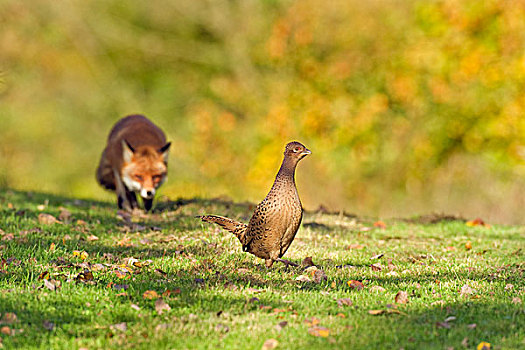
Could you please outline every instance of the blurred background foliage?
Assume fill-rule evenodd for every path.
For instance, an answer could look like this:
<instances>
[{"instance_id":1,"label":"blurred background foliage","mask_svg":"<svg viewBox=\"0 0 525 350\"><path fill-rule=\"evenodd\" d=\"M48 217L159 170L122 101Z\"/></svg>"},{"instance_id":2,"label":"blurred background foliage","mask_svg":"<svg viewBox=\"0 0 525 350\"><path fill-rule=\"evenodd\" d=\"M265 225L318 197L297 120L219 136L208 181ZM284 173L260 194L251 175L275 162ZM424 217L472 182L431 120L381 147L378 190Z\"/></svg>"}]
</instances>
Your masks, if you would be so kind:
<instances>
[{"instance_id":1,"label":"blurred background foliage","mask_svg":"<svg viewBox=\"0 0 525 350\"><path fill-rule=\"evenodd\" d=\"M164 129L172 143L169 179L161 192L171 198L226 195L238 200L258 201L267 193L281 160L285 142L299 139L314 152L298 166L297 181L305 208L325 207L365 215L402 216L439 211L510 223L525 222L525 1L463 0L424 1L408 0L297 0L191 0L181 1L153 0L140 2L107 0L80 1L0 0L0 182L3 187L115 200L96 185L93 174L110 128L119 117L142 112Z\"/></svg>"}]
</instances>

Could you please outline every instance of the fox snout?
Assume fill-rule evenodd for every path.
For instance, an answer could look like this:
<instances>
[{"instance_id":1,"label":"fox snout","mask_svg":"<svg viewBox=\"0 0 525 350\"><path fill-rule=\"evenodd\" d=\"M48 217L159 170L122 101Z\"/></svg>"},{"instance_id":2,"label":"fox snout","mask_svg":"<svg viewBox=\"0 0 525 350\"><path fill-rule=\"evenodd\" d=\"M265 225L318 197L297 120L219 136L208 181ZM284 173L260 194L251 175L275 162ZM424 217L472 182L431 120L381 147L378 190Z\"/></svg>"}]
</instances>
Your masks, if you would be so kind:
<instances>
[{"instance_id":1,"label":"fox snout","mask_svg":"<svg viewBox=\"0 0 525 350\"><path fill-rule=\"evenodd\" d=\"M148 199L152 199L155 195L155 188L142 188L140 191L140 196L143 198Z\"/></svg>"}]
</instances>

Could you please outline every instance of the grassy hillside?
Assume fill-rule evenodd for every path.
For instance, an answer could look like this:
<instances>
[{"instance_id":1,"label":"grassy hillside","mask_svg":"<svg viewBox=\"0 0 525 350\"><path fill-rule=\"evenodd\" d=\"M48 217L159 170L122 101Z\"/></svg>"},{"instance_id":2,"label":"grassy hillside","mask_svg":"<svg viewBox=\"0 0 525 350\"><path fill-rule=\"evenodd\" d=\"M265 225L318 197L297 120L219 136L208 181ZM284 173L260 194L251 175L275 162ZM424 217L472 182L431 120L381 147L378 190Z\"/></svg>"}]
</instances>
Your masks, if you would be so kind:
<instances>
[{"instance_id":1,"label":"grassy hillside","mask_svg":"<svg viewBox=\"0 0 525 350\"><path fill-rule=\"evenodd\" d=\"M0 343L5 348L52 349L169 349L264 348L301 349L310 348L415 349L474 348L483 341L492 344L492 349L516 349L524 346L525 322L523 303L525 288L523 283L524 273L525 228L520 226L469 226L464 221L434 216L381 223L344 214L308 212L295 240L285 258L300 264L309 256L320 271L278 264L268 271L262 261L241 251L239 242L229 234L193 218L197 214L216 213L244 220L248 219L253 205L222 200L193 199L159 203L157 212L148 216L117 216L113 204L79 200L42 194L6 191L0 195ZM60 223L48 224L54 219L46 214L60 219Z\"/></svg>"}]
</instances>

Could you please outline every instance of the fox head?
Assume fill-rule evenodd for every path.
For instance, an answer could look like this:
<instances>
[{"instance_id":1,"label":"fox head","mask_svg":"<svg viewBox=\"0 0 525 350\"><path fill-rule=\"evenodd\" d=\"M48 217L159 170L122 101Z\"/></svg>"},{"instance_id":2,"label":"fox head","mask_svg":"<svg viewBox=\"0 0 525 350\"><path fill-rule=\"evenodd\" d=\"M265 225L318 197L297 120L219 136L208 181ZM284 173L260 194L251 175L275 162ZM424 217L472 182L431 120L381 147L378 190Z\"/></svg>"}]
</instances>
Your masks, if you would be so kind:
<instances>
[{"instance_id":1,"label":"fox head","mask_svg":"<svg viewBox=\"0 0 525 350\"><path fill-rule=\"evenodd\" d=\"M134 149L126 140L122 140L122 147L124 164L121 173L122 180L128 189L128 190L138 192L143 199L152 199L155 195L156 189L167 179L167 164L169 149L171 144L170 142L158 149L147 145L141 146Z\"/></svg>"}]
</instances>

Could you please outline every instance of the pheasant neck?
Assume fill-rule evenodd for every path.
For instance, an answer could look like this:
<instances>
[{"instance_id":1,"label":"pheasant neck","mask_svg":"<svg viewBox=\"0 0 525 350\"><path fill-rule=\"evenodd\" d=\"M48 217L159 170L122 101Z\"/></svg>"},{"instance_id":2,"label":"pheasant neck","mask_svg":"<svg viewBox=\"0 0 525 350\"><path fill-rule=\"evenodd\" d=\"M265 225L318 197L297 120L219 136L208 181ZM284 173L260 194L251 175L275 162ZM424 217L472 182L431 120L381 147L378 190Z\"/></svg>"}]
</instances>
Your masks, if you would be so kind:
<instances>
[{"instance_id":1,"label":"pheasant neck","mask_svg":"<svg viewBox=\"0 0 525 350\"><path fill-rule=\"evenodd\" d=\"M280 180L295 182L294 179L295 170L297 163L292 159L288 157L285 157L282 162L281 166L277 175L277 179L282 179Z\"/></svg>"}]
</instances>

